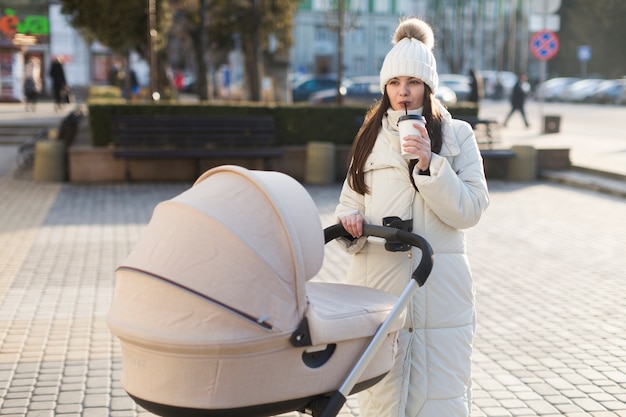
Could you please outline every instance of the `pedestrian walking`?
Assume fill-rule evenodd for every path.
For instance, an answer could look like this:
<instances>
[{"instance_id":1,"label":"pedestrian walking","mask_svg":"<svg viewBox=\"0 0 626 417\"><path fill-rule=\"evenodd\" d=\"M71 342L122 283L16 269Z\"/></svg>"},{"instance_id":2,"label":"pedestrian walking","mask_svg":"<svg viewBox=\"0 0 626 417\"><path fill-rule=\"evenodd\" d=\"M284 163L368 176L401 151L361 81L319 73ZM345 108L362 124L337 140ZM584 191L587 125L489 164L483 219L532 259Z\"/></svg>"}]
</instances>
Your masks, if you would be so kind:
<instances>
[{"instance_id":1,"label":"pedestrian walking","mask_svg":"<svg viewBox=\"0 0 626 417\"><path fill-rule=\"evenodd\" d=\"M430 26L420 19L402 19L394 34L394 45L385 57L380 74L380 85L383 97L368 113L352 145L350 167L334 214L354 240L341 239L349 253L353 254L347 278L349 283L382 289L399 296L406 286L422 255L418 249L382 245L367 240L362 234L363 223L393 226L412 231L426 238L434 249L436 261L429 280L410 302L404 327L399 333L398 346L393 368L380 383L358 394L360 414L365 417L469 417L471 410L471 359L475 322L474 287L466 252L464 230L477 224L490 201L481 158L472 129L467 123L454 119L435 96L439 78L433 53L434 35ZM420 134L406 136L402 147L397 125L399 117L407 113L423 115L427 127L415 124ZM418 156L410 161L402 156L401 148Z\"/></svg>"},{"instance_id":2,"label":"pedestrian walking","mask_svg":"<svg viewBox=\"0 0 626 417\"><path fill-rule=\"evenodd\" d=\"M506 127L511 116L517 111L519 111L523 119L524 123L527 128L530 127L526 116L524 107L525 105L526 97L530 89L527 80L527 76L524 74L520 74L516 83L513 88L511 96L511 109L505 120L503 124L505 128Z\"/></svg>"},{"instance_id":3,"label":"pedestrian walking","mask_svg":"<svg viewBox=\"0 0 626 417\"><path fill-rule=\"evenodd\" d=\"M25 111L35 111L38 99L41 92L42 85L41 74L41 63L39 59L35 57L30 57L25 66L24 76L23 91L25 99Z\"/></svg>"},{"instance_id":4,"label":"pedestrian walking","mask_svg":"<svg viewBox=\"0 0 626 417\"><path fill-rule=\"evenodd\" d=\"M55 111L60 110L67 101L69 92L64 70L63 66L62 57L57 56L53 61L50 69L49 74L52 80L53 94L55 102Z\"/></svg>"}]
</instances>

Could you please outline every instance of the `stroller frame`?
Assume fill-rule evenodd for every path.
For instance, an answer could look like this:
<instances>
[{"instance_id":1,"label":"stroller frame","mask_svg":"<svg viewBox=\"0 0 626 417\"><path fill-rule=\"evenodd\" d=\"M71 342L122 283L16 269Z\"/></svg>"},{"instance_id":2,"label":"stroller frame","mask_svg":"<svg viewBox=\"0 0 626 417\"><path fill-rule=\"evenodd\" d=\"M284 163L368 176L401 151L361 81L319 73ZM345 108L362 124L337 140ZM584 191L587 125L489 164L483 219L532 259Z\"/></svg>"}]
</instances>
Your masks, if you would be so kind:
<instances>
[{"instance_id":1,"label":"stroller frame","mask_svg":"<svg viewBox=\"0 0 626 417\"><path fill-rule=\"evenodd\" d=\"M422 259L414 271L411 279L386 319L380 326L367 347L337 391L319 400L320 404L310 411L314 417L333 417L337 415L347 400L347 396L354 392L357 381L369 364L377 351L383 343L385 337L394 320L400 316L408 305L411 299L420 287L424 285L432 269L434 261L434 255L430 244L422 237L407 231L390 227L369 225L365 224L363 228L363 235L382 238L389 242L397 242L419 248L422 252ZM326 242L341 237L351 237L340 224L328 227L324 231Z\"/></svg>"},{"instance_id":2,"label":"stroller frame","mask_svg":"<svg viewBox=\"0 0 626 417\"><path fill-rule=\"evenodd\" d=\"M395 320L401 315L413 296L426 281L433 267L434 257L430 244L421 236L397 228L364 224L363 235L384 239L388 242L401 243L419 248L422 252L422 257L419 264L412 274L412 278L385 320L379 327L367 347L355 363L351 371L337 391L284 401L237 408L221 409L201 409L167 405L146 400L129 394L134 401L147 410L155 414L168 417L237 417L244 416L265 417L295 411L310 414L315 417L333 417L337 415L345 403L349 395L362 391L374 385L384 378L385 374L357 383L378 350L384 342L386 336ZM340 223L324 229L325 244L340 237L351 238ZM302 337L303 326L299 326L294 333L292 341Z\"/></svg>"}]
</instances>

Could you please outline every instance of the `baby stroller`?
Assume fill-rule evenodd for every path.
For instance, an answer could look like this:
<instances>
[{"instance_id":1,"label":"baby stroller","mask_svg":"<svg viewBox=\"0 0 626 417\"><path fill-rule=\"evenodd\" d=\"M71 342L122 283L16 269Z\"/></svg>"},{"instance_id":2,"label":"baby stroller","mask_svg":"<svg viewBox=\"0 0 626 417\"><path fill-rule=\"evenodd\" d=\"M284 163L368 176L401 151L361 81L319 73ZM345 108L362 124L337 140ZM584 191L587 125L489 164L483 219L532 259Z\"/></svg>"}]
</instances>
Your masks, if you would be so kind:
<instances>
[{"instance_id":1,"label":"baby stroller","mask_svg":"<svg viewBox=\"0 0 626 417\"><path fill-rule=\"evenodd\" d=\"M396 335L404 322L404 310L411 296L425 281L432 267L432 250L422 237L395 228L365 225L365 234L420 247L423 258L400 299L380 290L350 285L309 281L322 267L325 243L347 234L339 224L322 230L317 208L306 190L295 179L277 172L251 171L237 166L220 166L204 173L189 190L157 206L145 231L123 265L117 269L114 297L107 319L108 326L119 339L122 351L122 386L135 401L150 412L163 416L260 417L298 411L324 417L336 416L350 394L366 389L381 380L390 369L393 361Z\"/></svg>"}]
</instances>

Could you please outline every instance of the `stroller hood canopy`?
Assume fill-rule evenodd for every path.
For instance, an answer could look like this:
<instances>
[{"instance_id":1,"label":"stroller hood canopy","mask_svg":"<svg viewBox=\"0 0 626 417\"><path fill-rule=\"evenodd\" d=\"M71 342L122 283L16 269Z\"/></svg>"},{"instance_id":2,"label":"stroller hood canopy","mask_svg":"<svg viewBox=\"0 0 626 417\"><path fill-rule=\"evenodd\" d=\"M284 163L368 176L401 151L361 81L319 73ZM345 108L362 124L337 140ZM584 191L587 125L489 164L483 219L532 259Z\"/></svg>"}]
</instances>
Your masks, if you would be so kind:
<instances>
[{"instance_id":1,"label":"stroller hood canopy","mask_svg":"<svg viewBox=\"0 0 626 417\"><path fill-rule=\"evenodd\" d=\"M135 270L179 287L163 297L163 304L180 292L180 288L210 300L220 307L221 315L226 311L263 325L266 330L282 333L292 331L302 318L306 309L305 281L316 275L322 266L324 251L324 237L318 211L309 194L294 178L275 172L252 171L236 166L222 166L208 171L188 190L170 200L162 202L155 208L151 221L121 269Z\"/></svg>"}]
</instances>

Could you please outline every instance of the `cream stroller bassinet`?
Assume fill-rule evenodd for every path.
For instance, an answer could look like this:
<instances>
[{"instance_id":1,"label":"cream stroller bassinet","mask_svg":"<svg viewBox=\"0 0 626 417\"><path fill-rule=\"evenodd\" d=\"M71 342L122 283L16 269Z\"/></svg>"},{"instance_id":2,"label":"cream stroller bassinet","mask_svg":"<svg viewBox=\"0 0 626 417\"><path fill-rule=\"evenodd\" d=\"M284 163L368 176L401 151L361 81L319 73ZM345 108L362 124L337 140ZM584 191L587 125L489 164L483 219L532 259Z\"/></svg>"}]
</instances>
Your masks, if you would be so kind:
<instances>
[{"instance_id":1,"label":"cream stroller bassinet","mask_svg":"<svg viewBox=\"0 0 626 417\"><path fill-rule=\"evenodd\" d=\"M223 166L208 171L188 190L156 207L149 225L123 265L117 269L114 297L107 319L110 330L120 339L122 358L122 386L135 401L149 411L162 416L269 416L297 410L324 416L336 416L348 395L374 385L390 370L393 360L396 333L403 325L403 311L411 295L426 279L433 265L429 244L418 236L401 230L378 226L366 226L365 233L404 242L422 248L422 260L404 294L399 298L378 290L350 285L309 281L322 267L324 243L347 234L338 224L323 231L316 206L304 188L289 176L276 172L251 171L236 166Z\"/></svg>"}]
</instances>

